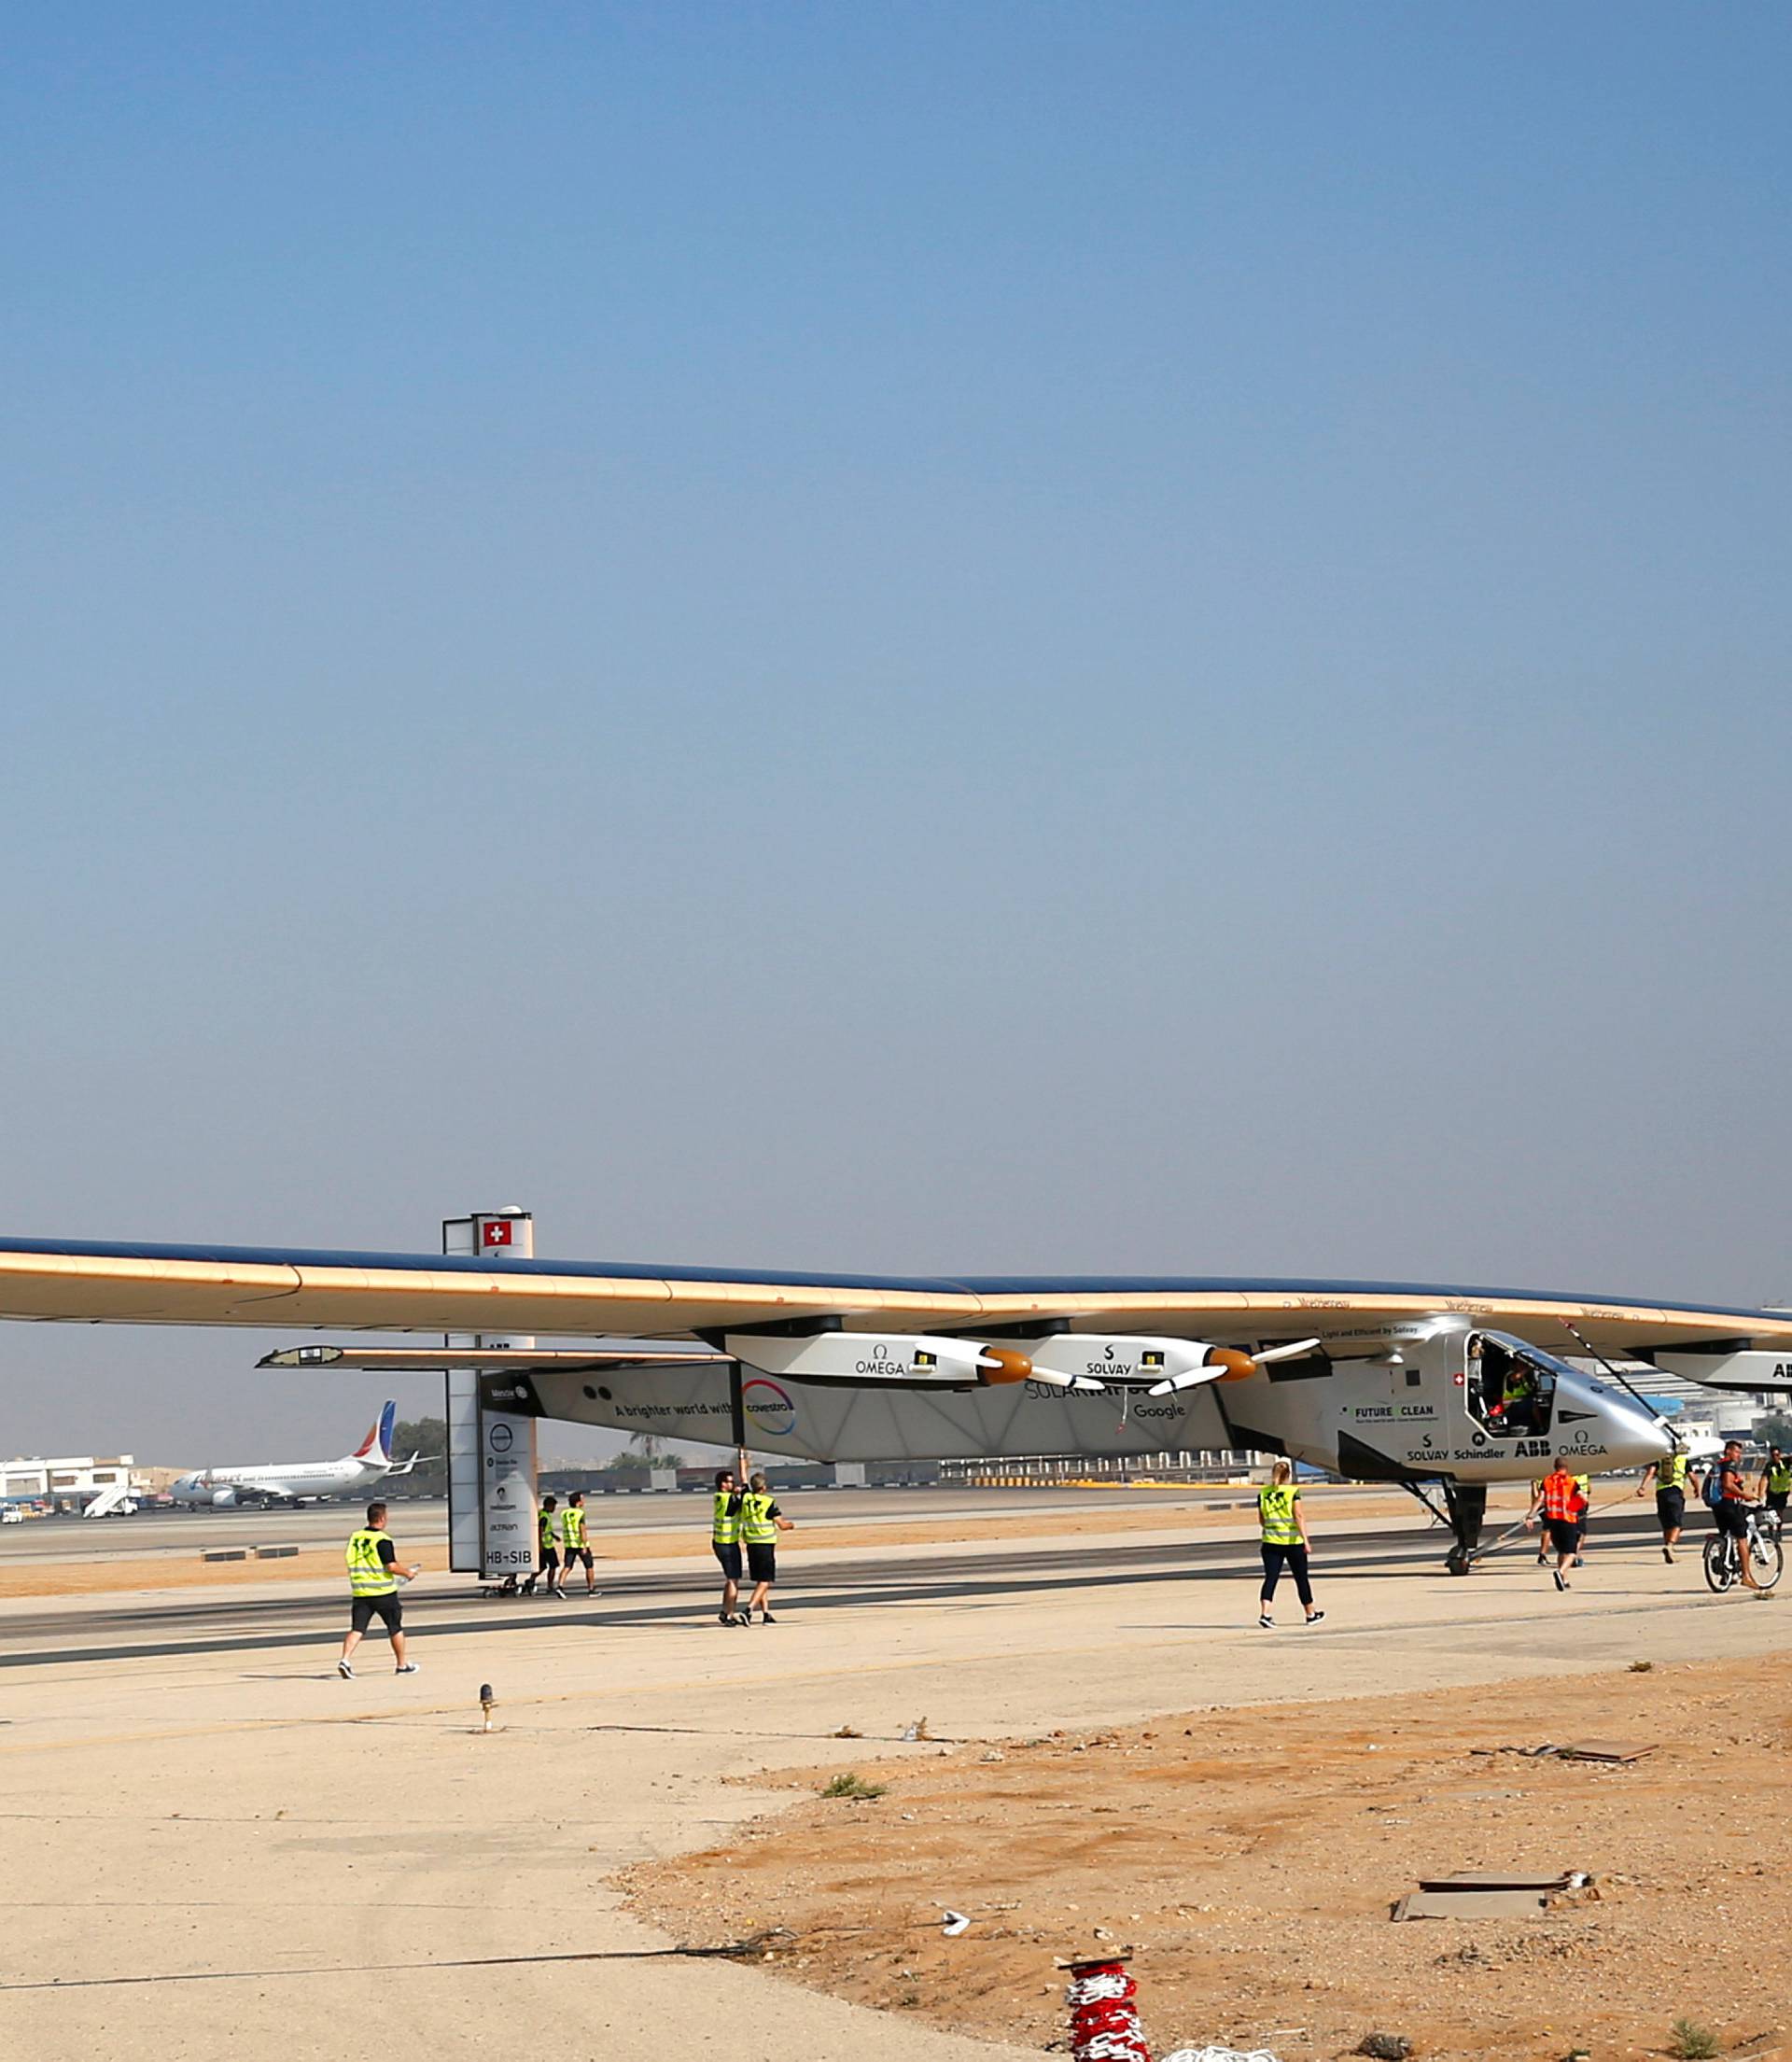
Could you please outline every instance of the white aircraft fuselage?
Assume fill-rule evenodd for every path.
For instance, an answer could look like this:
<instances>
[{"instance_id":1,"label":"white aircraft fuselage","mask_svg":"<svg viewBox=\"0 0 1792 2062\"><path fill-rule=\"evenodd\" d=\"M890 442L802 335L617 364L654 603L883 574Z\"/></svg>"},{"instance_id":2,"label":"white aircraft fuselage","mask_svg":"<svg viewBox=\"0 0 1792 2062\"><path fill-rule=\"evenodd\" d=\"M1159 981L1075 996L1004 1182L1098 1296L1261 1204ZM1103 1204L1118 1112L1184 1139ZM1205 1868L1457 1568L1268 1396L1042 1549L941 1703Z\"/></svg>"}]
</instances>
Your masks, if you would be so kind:
<instances>
[{"instance_id":1,"label":"white aircraft fuselage","mask_svg":"<svg viewBox=\"0 0 1792 2062\"><path fill-rule=\"evenodd\" d=\"M357 1450L336 1460L284 1464L257 1464L203 1468L187 1473L171 1485L170 1494L176 1502L202 1508L230 1508L259 1503L299 1502L347 1495L366 1489L388 1475L409 1473L415 1460L395 1467L389 1448L396 1407L389 1401Z\"/></svg>"}]
</instances>

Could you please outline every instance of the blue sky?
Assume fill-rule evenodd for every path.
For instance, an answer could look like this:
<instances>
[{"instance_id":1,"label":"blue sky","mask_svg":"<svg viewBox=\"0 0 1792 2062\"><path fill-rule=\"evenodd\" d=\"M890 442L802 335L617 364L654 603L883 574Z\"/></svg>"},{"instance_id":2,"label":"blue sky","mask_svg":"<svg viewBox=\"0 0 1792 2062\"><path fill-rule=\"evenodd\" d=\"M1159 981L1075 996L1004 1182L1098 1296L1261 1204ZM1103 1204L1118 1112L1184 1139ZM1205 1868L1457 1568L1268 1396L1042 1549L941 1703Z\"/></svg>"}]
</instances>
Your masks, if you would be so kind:
<instances>
[{"instance_id":1,"label":"blue sky","mask_svg":"<svg viewBox=\"0 0 1792 2062\"><path fill-rule=\"evenodd\" d=\"M524 1201L548 1254L902 1269L1351 1272L1757 1298L1792 1292L1785 1219L1788 319L1787 17L1766 6L168 7L44 9L13 21L0 98L5 664L0 708L0 837L9 851L0 1221L7 1230L426 1247L444 1213ZM159 1458L360 1429L361 1391L244 1387L245 1338L11 1331L17 1447L132 1445Z\"/></svg>"}]
</instances>

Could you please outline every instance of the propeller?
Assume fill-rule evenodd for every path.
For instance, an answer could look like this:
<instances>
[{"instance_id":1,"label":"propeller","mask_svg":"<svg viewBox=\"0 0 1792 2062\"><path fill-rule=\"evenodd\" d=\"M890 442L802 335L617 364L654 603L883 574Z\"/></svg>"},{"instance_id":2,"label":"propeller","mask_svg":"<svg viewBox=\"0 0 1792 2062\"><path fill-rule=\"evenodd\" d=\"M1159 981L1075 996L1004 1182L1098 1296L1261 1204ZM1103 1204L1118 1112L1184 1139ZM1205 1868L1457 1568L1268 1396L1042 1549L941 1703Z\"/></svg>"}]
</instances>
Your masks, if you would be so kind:
<instances>
[{"instance_id":1,"label":"propeller","mask_svg":"<svg viewBox=\"0 0 1792 2062\"><path fill-rule=\"evenodd\" d=\"M1263 1349L1254 1354L1229 1348L1212 1348L1206 1365L1152 1385L1147 1394L1155 1396L1166 1396L1216 1381L1240 1379L1269 1364L1304 1355L1321 1343L1316 1337Z\"/></svg>"},{"instance_id":2,"label":"propeller","mask_svg":"<svg viewBox=\"0 0 1792 2062\"><path fill-rule=\"evenodd\" d=\"M1081 1375L1070 1375L1036 1366L1029 1355L1005 1347L984 1345L977 1363L980 1380L987 1385L1000 1385L1026 1380L1073 1391L1101 1391L1105 1386L1100 1381Z\"/></svg>"}]
</instances>

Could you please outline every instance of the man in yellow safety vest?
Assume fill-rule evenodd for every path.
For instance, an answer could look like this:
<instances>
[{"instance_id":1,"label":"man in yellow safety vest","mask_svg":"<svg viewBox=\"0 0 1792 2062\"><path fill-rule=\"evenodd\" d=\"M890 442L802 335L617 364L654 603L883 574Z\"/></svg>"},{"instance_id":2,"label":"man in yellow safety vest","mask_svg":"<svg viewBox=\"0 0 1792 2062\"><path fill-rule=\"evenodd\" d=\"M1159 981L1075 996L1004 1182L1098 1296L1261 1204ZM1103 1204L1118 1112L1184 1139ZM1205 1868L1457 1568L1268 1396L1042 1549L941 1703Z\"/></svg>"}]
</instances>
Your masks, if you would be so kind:
<instances>
[{"instance_id":1,"label":"man in yellow safety vest","mask_svg":"<svg viewBox=\"0 0 1792 2062\"><path fill-rule=\"evenodd\" d=\"M720 1470L715 1478L712 1509L712 1550L722 1571L723 1586L718 1621L726 1626L747 1625L751 1621L745 1614L737 1615L738 1589L742 1575L741 1520L743 1494L739 1485L747 1478L744 1453L739 1473L730 1469Z\"/></svg>"},{"instance_id":2,"label":"man in yellow safety vest","mask_svg":"<svg viewBox=\"0 0 1792 2062\"><path fill-rule=\"evenodd\" d=\"M395 1544L386 1535L387 1506L382 1501L368 1505L365 1526L353 1534L346 1546L345 1561L351 1595L351 1628L346 1635L336 1671L344 1679L354 1679L351 1659L375 1616L389 1629L396 1673L405 1675L418 1672L416 1664L408 1661L398 1591L399 1580L410 1581L421 1573L421 1564L407 1565L398 1563Z\"/></svg>"},{"instance_id":3,"label":"man in yellow safety vest","mask_svg":"<svg viewBox=\"0 0 1792 2062\"><path fill-rule=\"evenodd\" d=\"M568 1494L565 1509L561 1515L561 1530L563 1563L562 1576L572 1571L575 1562L582 1562L586 1577L587 1596L595 1596L594 1556L588 1543L587 1516L583 1508L583 1491L573 1491ZM563 1599L567 1594L563 1580L555 1586L555 1593Z\"/></svg>"},{"instance_id":4,"label":"man in yellow safety vest","mask_svg":"<svg viewBox=\"0 0 1792 2062\"><path fill-rule=\"evenodd\" d=\"M1758 1491L1775 1527L1783 1524L1792 1491L1792 1462L1777 1445L1771 1447L1762 1468Z\"/></svg>"},{"instance_id":5,"label":"man in yellow safety vest","mask_svg":"<svg viewBox=\"0 0 1792 2062\"><path fill-rule=\"evenodd\" d=\"M1689 1465L1686 1454L1677 1449L1646 1467L1635 1494L1640 1500L1654 1481L1657 1516L1662 1536L1662 1557L1670 1564L1675 1560L1674 1550L1683 1529Z\"/></svg>"}]
</instances>

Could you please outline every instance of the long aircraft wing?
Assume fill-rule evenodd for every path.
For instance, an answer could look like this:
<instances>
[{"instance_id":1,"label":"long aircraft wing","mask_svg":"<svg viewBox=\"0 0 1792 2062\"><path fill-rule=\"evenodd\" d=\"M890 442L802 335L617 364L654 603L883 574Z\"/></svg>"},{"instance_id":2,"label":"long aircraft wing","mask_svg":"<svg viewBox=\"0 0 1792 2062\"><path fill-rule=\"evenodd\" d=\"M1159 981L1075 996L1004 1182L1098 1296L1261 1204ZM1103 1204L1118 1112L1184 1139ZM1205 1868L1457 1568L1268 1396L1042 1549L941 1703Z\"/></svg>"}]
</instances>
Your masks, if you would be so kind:
<instances>
[{"instance_id":1,"label":"long aircraft wing","mask_svg":"<svg viewBox=\"0 0 1792 2062\"><path fill-rule=\"evenodd\" d=\"M1568 1327L1603 1353L1636 1354L1684 1347L1710 1354L1792 1349L1792 1313L1686 1302L1414 1283L1221 1278L1045 1277L937 1279L539 1260L493 1265L439 1255L25 1239L0 1239L0 1319L665 1339L833 1319L851 1331L1127 1330L1179 1338L1267 1342L1320 1333L1328 1339L1448 1312L1570 1353Z\"/></svg>"}]
</instances>

